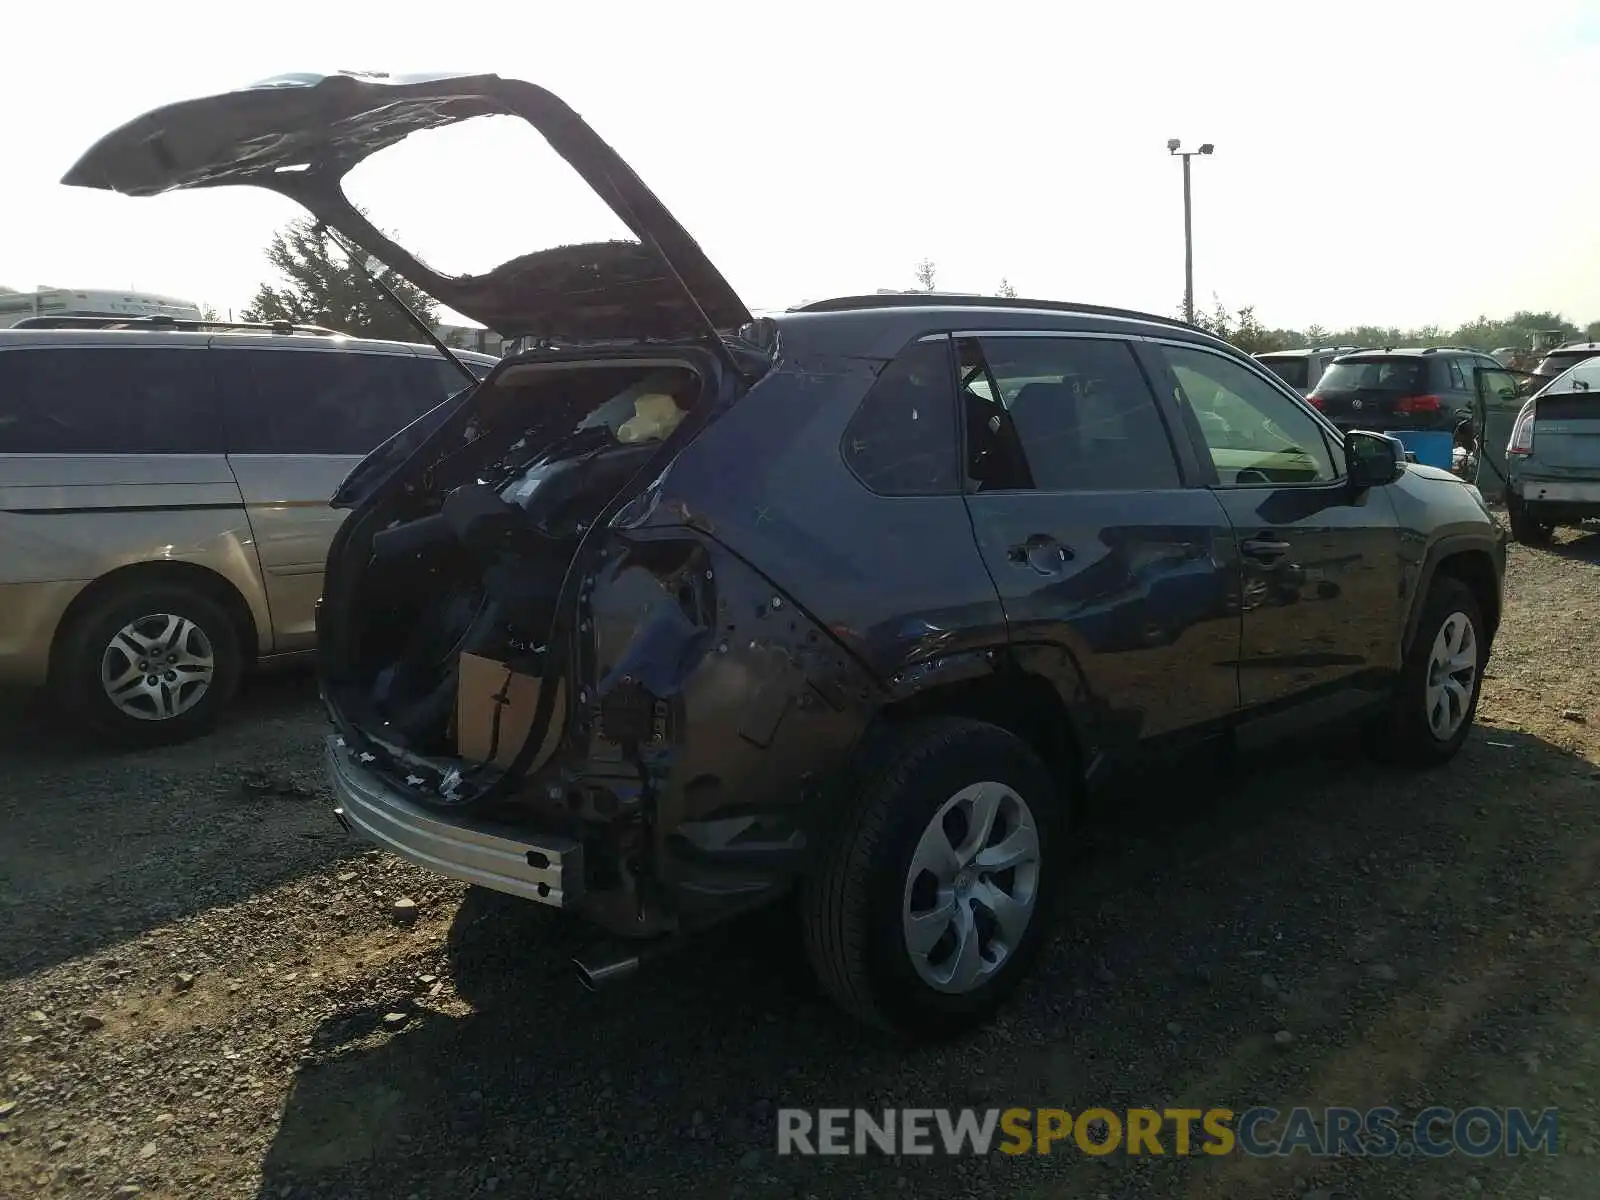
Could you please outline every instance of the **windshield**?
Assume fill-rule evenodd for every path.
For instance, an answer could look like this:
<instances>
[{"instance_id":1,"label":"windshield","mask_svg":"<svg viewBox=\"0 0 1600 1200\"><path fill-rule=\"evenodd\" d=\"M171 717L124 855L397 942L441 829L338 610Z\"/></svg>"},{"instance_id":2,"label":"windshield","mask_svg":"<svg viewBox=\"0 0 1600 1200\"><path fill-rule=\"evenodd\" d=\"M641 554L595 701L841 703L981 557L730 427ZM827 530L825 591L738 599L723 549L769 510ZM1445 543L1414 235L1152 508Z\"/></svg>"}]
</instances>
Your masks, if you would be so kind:
<instances>
[{"instance_id":1,"label":"windshield","mask_svg":"<svg viewBox=\"0 0 1600 1200\"><path fill-rule=\"evenodd\" d=\"M1291 386L1301 390L1309 386L1309 360L1308 356L1261 356L1258 361Z\"/></svg>"},{"instance_id":2,"label":"windshield","mask_svg":"<svg viewBox=\"0 0 1600 1200\"><path fill-rule=\"evenodd\" d=\"M1320 393L1339 391L1373 390L1394 392L1398 394L1417 394L1426 390L1424 386L1426 362L1413 357L1374 357L1357 359L1341 359L1330 365L1318 383L1316 391Z\"/></svg>"}]
</instances>

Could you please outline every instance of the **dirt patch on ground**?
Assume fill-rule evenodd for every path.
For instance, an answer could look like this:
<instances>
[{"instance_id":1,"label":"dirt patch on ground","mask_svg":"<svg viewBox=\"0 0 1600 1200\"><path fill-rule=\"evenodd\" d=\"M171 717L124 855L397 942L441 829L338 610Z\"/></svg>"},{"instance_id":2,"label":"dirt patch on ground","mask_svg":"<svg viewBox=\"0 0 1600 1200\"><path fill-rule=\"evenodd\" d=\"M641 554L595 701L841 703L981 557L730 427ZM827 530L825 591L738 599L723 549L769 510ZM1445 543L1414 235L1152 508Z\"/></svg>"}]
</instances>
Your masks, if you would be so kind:
<instances>
[{"instance_id":1,"label":"dirt patch on ground","mask_svg":"<svg viewBox=\"0 0 1600 1200\"><path fill-rule=\"evenodd\" d=\"M1600 536L1564 534L1550 550L1513 549L1505 621L1485 686L1480 728L1451 767L1421 776L1390 772L1340 744L1288 752L1219 780L1153 779L1102 815L1071 888L1066 926L1032 982L993 1029L955 1045L908 1054L836 1016L810 985L781 912L723 931L613 991L589 996L566 964L581 934L531 906L471 893L344 837L332 822L319 759L323 721L303 678L256 684L226 730L190 747L130 757L85 753L26 711L6 712L0 733L0 1195L439 1197L561 1195L1296 1197L1593 1197L1600 1149L1591 1089L1600 1086L1600 665L1593 651ZM1559 1108L1561 1153L1485 1160L1171 1158L779 1159L773 1153L776 1106L1363 1106L1383 1103L1413 1111L1430 1104Z\"/></svg>"}]
</instances>

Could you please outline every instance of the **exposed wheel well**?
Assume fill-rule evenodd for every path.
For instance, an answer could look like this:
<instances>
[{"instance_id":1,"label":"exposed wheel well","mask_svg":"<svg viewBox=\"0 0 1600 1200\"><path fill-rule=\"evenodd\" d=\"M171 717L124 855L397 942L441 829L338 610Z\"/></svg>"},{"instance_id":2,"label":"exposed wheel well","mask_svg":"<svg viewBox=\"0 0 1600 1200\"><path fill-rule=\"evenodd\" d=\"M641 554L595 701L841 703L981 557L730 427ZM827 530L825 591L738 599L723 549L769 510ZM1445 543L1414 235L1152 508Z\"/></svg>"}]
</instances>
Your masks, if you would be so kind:
<instances>
[{"instance_id":1,"label":"exposed wheel well","mask_svg":"<svg viewBox=\"0 0 1600 1200\"><path fill-rule=\"evenodd\" d=\"M1501 614L1499 594L1492 560L1486 552L1471 550L1452 554L1441 560L1435 569L1434 578L1450 577L1460 580L1472 591L1486 622L1488 635L1492 638L1497 630Z\"/></svg>"},{"instance_id":2,"label":"exposed wheel well","mask_svg":"<svg viewBox=\"0 0 1600 1200\"><path fill-rule=\"evenodd\" d=\"M237 589L223 576L208 568L181 561L138 563L116 569L92 581L70 603L58 627L51 646L50 669L52 677L58 665L57 654L66 633L105 596L137 587L162 586L186 586L204 594L221 605L231 619L239 638L241 652L247 665L256 658L259 632L249 606Z\"/></svg>"},{"instance_id":3,"label":"exposed wheel well","mask_svg":"<svg viewBox=\"0 0 1600 1200\"><path fill-rule=\"evenodd\" d=\"M1070 803L1080 792L1084 782L1082 749L1069 712L1056 689L1042 676L1011 668L981 679L937 686L886 707L883 716L891 722L932 715L959 716L991 723L1007 730L1024 740L1045 763L1062 798Z\"/></svg>"}]
</instances>

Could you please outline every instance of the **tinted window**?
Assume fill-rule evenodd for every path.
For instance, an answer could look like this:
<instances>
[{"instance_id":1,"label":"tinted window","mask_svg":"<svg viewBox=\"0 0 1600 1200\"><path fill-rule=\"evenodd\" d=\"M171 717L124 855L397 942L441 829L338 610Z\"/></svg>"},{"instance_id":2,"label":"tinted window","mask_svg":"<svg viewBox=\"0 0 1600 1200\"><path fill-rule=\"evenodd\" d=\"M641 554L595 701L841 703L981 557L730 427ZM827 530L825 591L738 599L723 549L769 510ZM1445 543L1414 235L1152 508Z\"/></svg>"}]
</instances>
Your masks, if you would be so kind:
<instances>
[{"instance_id":1,"label":"tinted window","mask_svg":"<svg viewBox=\"0 0 1600 1200\"><path fill-rule=\"evenodd\" d=\"M227 396L228 448L238 453L311 453L365 455L448 395L438 360L388 354L324 351L214 350L219 360L219 376Z\"/></svg>"},{"instance_id":2,"label":"tinted window","mask_svg":"<svg viewBox=\"0 0 1600 1200\"><path fill-rule=\"evenodd\" d=\"M841 446L844 459L854 474L870 489L884 495L939 494L957 492L957 438L948 341L915 343L885 368L870 389L846 429Z\"/></svg>"},{"instance_id":3,"label":"tinted window","mask_svg":"<svg viewBox=\"0 0 1600 1200\"><path fill-rule=\"evenodd\" d=\"M1309 387L1310 361L1308 356L1294 356L1292 357L1265 357L1258 360L1292 387L1304 389Z\"/></svg>"},{"instance_id":4,"label":"tinted window","mask_svg":"<svg viewBox=\"0 0 1600 1200\"><path fill-rule=\"evenodd\" d=\"M209 352L202 348L129 347L19 350L0 352L0 453L100 453L221 452L222 442Z\"/></svg>"},{"instance_id":5,"label":"tinted window","mask_svg":"<svg viewBox=\"0 0 1600 1200\"><path fill-rule=\"evenodd\" d=\"M1240 363L1213 353L1165 345L1160 349L1171 369L1179 401L1188 403L1224 487L1272 483L1312 483L1330 481L1338 477L1330 450L1314 417Z\"/></svg>"},{"instance_id":6,"label":"tinted window","mask_svg":"<svg viewBox=\"0 0 1600 1200\"><path fill-rule=\"evenodd\" d=\"M1345 358L1331 364L1318 383L1316 390L1320 393L1363 390L1385 391L1407 395L1426 393L1425 378L1426 360L1413 356Z\"/></svg>"},{"instance_id":7,"label":"tinted window","mask_svg":"<svg viewBox=\"0 0 1600 1200\"><path fill-rule=\"evenodd\" d=\"M1558 374L1574 365L1591 357L1600 356L1600 351L1585 349L1555 352L1549 354L1540 362L1535 371L1538 375L1550 377Z\"/></svg>"},{"instance_id":8,"label":"tinted window","mask_svg":"<svg viewBox=\"0 0 1600 1200\"><path fill-rule=\"evenodd\" d=\"M966 415L968 473L977 490L1030 489L1045 491L1146 489L1178 487L1180 480L1170 440L1152 394L1128 345L1114 340L1064 337L968 338L959 343L959 369Z\"/></svg>"},{"instance_id":9,"label":"tinted window","mask_svg":"<svg viewBox=\"0 0 1600 1200\"><path fill-rule=\"evenodd\" d=\"M1463 360L1455 358L1446 359L1447 383L1449 390L1461 391L1469 389L1471 385L1468 378L1471 368L1471 364Z\"/></svg>"},{"instance_id":10,"label":"tinted window","mask_svg":"<svg viewBox=\"0 0 1600 1200\"><path fill-rule=\"evenodd\" d=\"M442 399L455 394L467 386L467 382L456 367L443 359L436 358L429 360L438 379ZM471 360L462 360L471 372L476 380L481 381L487 374L490 368Z\"/></svg>"}]
</instances>

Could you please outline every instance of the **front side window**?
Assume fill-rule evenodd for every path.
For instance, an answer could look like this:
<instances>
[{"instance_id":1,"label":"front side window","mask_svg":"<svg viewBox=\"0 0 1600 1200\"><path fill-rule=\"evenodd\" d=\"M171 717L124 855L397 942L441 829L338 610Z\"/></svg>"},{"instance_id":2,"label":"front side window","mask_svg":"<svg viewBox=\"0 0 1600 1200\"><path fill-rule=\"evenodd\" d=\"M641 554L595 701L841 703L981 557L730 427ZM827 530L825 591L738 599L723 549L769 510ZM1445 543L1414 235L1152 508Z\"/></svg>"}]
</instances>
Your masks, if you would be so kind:
<instances>
[{"instance_id":1,"label":"front side window","mask_svg":"<svg viewBox=\"0 0 1600 1200\"><path fill-rule=\"evenodd\" d=\"M844 433L841 450L847 466L866 487L880 495L897 496L947 494L958 492L958 453L949 343L944 338L912 344L885 368L866 394Z\"/></svg>"},{"instance_id":2,"label":"front side window","mask_svg":"<svg viewBox=\"0 0 1600 1200\"><path fill-rule=\"evenodd\" d=\"M1128 344L1108 338L1002 336L961 338L958 343L958 381L966 418L966 468L972 490L1096 491L1175 488L1182 485L1172 445L1154 397Z\"/></svg>"},{"instance_id":3,"label":"front side window","mask_svg":"<svg viewBox=\"0 0 1600 1200\"><path fill-rule=\"evenodd\" d=\"M448 397L438 360L403 355L315 350L275 350L235 349L212 352L219 358L219 378L227 397L228 448L235 453L366 455L400 429Z\"/></svg>"},{"instance_id":4,"label":"front side window","mask_svg":"<svg viewBox=\"0 0 1600 1200\"><path fill-rule=\"evenodd\" d=\"M1176 398L1191 410L1223 486L1323 483L1339 478L1327 440L1313 416L1247 368L1225 357L1202 350L1168 345L1159 348L1172 374Z\"/></svg>"},{"instance_id":5,"label":"front side window","mask_svg":"<svg viewBox=\"0 0 1600 1200\"><path fill-rule=\"evenodd\" d=\"M209 352L202 347L162 347L53 348L0 351L0 453L222 453L223 444Z\"/></svg>"}]
</instances>

